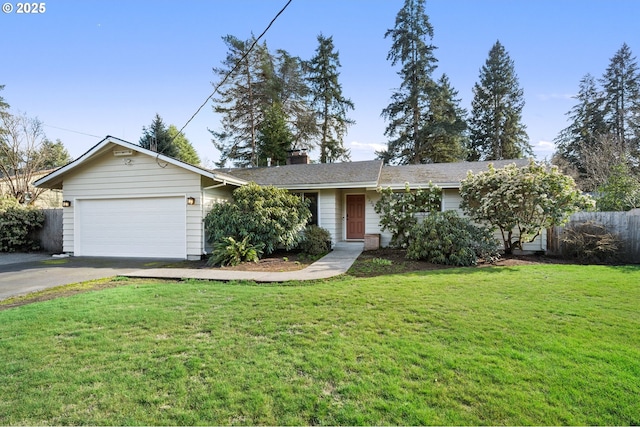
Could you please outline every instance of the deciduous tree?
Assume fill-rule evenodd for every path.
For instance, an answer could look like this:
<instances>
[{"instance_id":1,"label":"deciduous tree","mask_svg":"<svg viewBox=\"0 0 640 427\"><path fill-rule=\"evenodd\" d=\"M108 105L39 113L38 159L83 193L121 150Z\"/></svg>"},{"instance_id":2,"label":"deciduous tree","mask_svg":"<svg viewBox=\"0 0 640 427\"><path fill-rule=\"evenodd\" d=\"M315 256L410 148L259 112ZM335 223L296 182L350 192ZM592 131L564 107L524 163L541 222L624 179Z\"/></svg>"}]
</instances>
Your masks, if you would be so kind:
<instances>
[{"instance_id":1,"label":"deciduous tree","mask_svg":"<svg viewBox=\"0 0 640 427\"><path fill-rule=\"evenodd\" d=\"M47 159L43 152L43 143L46 139L40 119L28 117L24 112L15 116L4 110L0 115L0 157L0 178L5 189L4 192L14 198L21 204L33 204L45 189L33 187L32 183L36 180L38 172L44 169L47 163Z\"/></svg>"},{"instance_id":2,"label":"deciduous tree","mask_svg":"<svg viewBox=\"0 0 640 427\"><path fill-rule=\"evenodd\" d=\"M460 206L465 213L474 220L492 225L500 230L504 244L505 253L510 254L516 249L522 249L524 243L532 242L544 229L565 223L571 214L582 209L592 208L595 204L591 198L578 190L572 178L561 173L557 167L551 167L531 161L528 166L520 168L513 164L497 170L491 163L487 171L475 174L469 173L466 179L462 181L460 191L462 199Z\"/></svg>"},{"instance_id":3,"label":"deciduous tree","mask_svg":"<svg viewBox=\"0 0 640 427\"><path fill-rule=\"evenodd\" d=\"M596 206L599 211L626 211L640 207L640 180L632 174L626 163L622 163L613 167L610 171L606 182L598 188L596 199Z\"/></svg>"}]
</instances>

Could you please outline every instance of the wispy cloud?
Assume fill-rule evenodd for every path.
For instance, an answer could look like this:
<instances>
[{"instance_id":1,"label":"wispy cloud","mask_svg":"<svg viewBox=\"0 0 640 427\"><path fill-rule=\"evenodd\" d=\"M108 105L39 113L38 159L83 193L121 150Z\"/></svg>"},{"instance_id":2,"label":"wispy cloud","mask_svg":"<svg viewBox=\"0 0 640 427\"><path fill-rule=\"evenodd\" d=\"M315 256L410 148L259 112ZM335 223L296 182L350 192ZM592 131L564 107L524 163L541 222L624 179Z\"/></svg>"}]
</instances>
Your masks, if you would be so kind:
<instances>
[{"instance_id":1,"label":"wispy cloud","mask_svg":"<svg viewBox=\"0 0 640 427\"><path fill-rule=\"evenodd\" d=\"M533 146L534 156L539 160L550 159L556 149L555 143L548 141L541 140Z\"/></svg>"},{"instance_id":2,"label":"wispy cloud","mask_svg":"<svg viewBox=\"0 0 640 427\"><path fill-rule=\"evenodd\" d=\"M388 147L384 144L380 143L362 143L357 141L353 141L349 144L352 150L363 151L371 151L369 152L377 151L381 151L386 149Z\"/></svg>"}]
</instances>

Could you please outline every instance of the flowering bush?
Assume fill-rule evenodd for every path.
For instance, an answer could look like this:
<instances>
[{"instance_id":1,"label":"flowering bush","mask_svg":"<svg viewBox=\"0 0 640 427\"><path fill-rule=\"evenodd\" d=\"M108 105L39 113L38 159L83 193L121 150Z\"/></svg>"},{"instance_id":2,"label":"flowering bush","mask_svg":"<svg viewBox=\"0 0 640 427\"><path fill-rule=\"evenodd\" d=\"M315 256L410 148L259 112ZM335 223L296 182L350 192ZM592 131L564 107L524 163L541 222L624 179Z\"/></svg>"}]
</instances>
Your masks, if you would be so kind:
<instances>
[{"instance_id":1,"label":"flowering bush","mask_svg":"<svg viewBox=\"0 0 640 427\"><path fill-rule=\"evenodd\" d=\"M409 245L411 231L418 221L415 214L422 213L427 213L439 211L441 206L441 196L442 190L438 187L430 183L427 188L421 188L412 191L406 182L404 192L395 192L390 188L377 188L381 196L374 206L375 212L380 215L380 224L381 230L387 230L391 232L392 236L390 243L390 247L405 248Z\"/></svg>"},{"instance_id":2,"label":"flowering bush","mask_svg":"<svg viewBox=\"0 0 640 427\"><path fill-rule=\"evenodd\" d=\"M531 242L546 228L564 224L571 214L580 210L593 208L595 203L590 197L581 193L572 178L561 173L557 167L549 167L532 161L525 167L519 168L514 164L496 170L490 163L488 170L474 175L470 172L462 182L460 192L462 199L460 206L466 214L474 220L491 224L501 231L505 253L510 254L515 248L522 249L523 243Z\"/></svg>"}]
</instances>

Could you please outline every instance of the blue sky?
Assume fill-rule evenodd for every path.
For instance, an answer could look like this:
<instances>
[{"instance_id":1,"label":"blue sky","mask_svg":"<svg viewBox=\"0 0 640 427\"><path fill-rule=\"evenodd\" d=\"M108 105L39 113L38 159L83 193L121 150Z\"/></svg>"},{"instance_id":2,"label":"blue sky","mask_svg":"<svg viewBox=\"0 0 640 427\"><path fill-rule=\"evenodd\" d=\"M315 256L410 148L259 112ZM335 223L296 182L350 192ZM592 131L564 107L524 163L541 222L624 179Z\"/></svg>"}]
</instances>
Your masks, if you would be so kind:
<instances>
[{"instance_id":1,"label":"blue sky","mask_svg":"<svg viewBox=\"0 0 640 427\"><path fill-rule=\"evenodd\" d=\"M0 83L7 86L0 94L14 110L42 119L49 139L61 139L73 157L79 156L108 134L137 144L144 126L150 124L156 112L168 123L181 128L214 89L212 67L219 67L227 52L221 37L228 34L241 38L259 35L287 0L93 0L73 1L49 0L44 14L16 14L17 2L8 2L15 8L12 13L0 13L0 51L2 55ZM425 7L435 31L433 42L438 63L434 78L446 73L461 99L461 106L470 110L472 88L493 44L499 39L512 57L526 101L522 117L538 159L549 157L553 151L552 141L567 124L566 112L572 107L580 79L588 73L600 78L616 51L626 42L636 56L640 51L640 32L637 27L640 16L640 0L427 0ZM317 46L317 34L332 36L340 55L342 93L353 101L356 109L348 115L356 121L344 140L354 160L374 159L374 149L384 147L386 122L379 115L389 103L393 89L401 84L397 72L386 59L391 40L383 38L386 30L392 27L403 0L294 0L265 36L269 49L283 49L306 60L312 57ZM204 161L214 162L219 157L207 128L218 129L219 120L208 103L184 131Z\"/></svg>"}]
</instances>

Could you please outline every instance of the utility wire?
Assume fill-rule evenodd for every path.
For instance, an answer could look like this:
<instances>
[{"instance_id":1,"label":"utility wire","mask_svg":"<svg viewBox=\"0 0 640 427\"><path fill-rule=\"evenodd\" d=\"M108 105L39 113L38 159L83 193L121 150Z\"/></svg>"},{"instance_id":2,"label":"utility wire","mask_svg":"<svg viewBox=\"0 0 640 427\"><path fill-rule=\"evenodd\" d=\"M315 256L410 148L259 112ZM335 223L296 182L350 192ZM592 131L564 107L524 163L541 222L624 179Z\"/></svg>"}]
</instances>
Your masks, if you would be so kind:
<instances>
[{"instance_id":1,"label":"utility wire","mask_svg":"<svg viewBox=\"0 0 640 427\"><path fill-rule=\"evenodd\" d=\"M47 123L43 123L44 126L69 132L97 138L104 138L99 136L83 132L73 130L55 126L46 124Z\"/></svg>"},{"instance_id":2,"label":"utility wire","mask_svg":"<svg viewBox=\"0 0 640 427\"><path fill-rule=\"evenodd\" d=\"M205 100L185 124L172 139L171 142L179 135L183 134L183 131L215 94L219 89L238 68L248 55L254 48L258 42L267 32L274 23L286 9L293 0L288 0L284 7L279 11L260 35L255 39L250 47L236 63L234 67L226 74L219 84L215 87L213 91Z\"/></svg>"}]
</instances>

